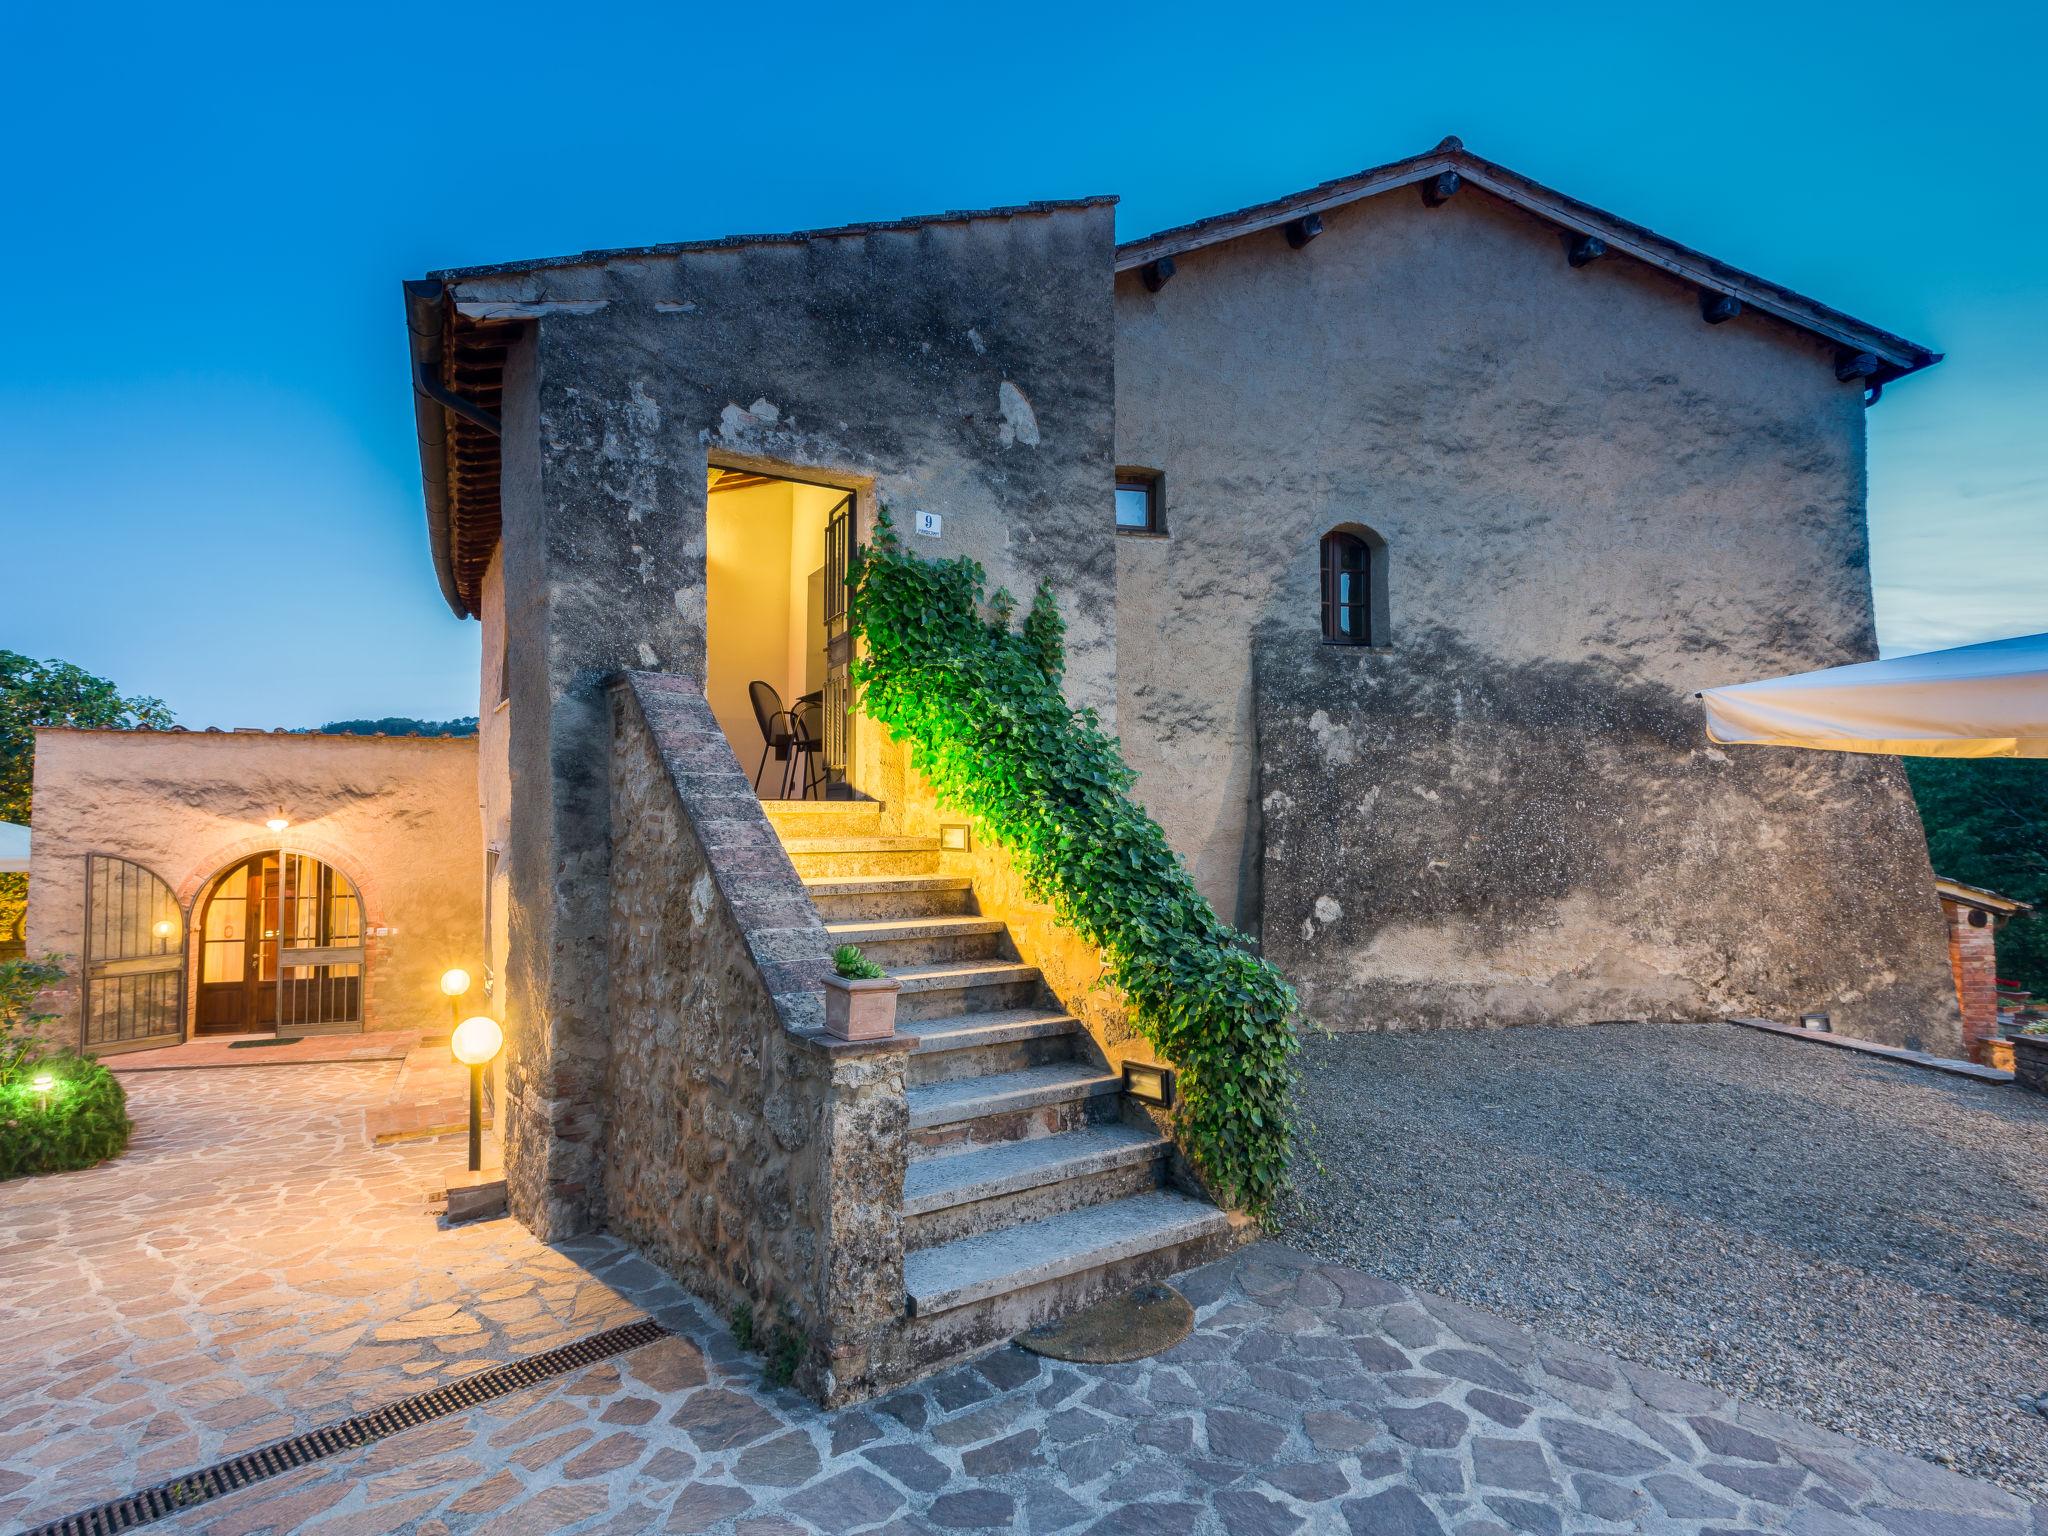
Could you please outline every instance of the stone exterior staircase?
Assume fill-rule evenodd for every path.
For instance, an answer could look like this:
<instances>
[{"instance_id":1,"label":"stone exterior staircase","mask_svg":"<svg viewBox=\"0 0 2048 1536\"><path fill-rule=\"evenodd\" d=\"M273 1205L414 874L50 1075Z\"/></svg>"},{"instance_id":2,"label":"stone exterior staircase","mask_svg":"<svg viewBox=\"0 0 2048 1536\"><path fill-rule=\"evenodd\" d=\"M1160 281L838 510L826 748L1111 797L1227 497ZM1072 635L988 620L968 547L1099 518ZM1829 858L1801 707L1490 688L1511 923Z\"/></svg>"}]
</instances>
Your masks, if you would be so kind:
<instances>
[{"instance_id":1,"label":"stone exterior staircase","mask_svg":"<svg viewBox=\"0 0 2048 1536\"><path fill-rule=\"evenodd\" d=\"M937 839L885 835L878 802L764 802L764 806L835 944L853 943L900 981L897 1032L915 1041L906 1074L911 1145L903 1207L906 1307L919 1357L933 1364L1215 1256L1232 1242L1233 1220L1212 1204L1167 1187L1169 1144L1125 1097L1083 1026L1064 1011L1035 967L1021 961L1005 924L981 915L969 877L943 873Z\"/></svg>"}]
</instances>

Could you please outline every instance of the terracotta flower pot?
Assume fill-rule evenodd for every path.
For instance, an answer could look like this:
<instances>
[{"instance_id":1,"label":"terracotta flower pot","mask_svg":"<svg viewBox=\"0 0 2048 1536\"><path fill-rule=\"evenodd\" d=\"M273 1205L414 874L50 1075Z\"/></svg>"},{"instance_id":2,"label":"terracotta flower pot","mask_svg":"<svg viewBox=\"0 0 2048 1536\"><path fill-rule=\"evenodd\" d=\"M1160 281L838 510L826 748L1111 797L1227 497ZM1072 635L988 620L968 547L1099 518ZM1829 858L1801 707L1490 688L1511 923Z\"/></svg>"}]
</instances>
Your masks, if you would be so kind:
<instances>
[{"instance_id":1,"label":"terracotta flower pot","mask_svg":"<svg viewBox=\"0 0 2048 1536\"><path fill-rule=\"evenodd\" d=\"M827 1032L838 1038L850 1040L884 1039L893 1036L898 994L902 986L896 978L850 979L833 974L826 977L825 1020Z\"/></svg>"}]
</instances>

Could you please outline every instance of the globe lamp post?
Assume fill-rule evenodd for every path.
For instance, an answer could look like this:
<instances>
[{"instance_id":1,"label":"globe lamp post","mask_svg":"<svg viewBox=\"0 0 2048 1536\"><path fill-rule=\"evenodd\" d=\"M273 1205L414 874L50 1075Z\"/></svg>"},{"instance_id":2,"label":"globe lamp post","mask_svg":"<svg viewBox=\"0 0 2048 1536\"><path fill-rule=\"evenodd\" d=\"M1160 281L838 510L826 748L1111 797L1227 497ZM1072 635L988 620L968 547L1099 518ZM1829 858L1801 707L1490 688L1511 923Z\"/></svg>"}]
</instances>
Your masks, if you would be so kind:
<instances>
[{"instance_id":1,"label":"globe lamp post","mask_svg":"<svg viewBox=\"0 0 2048 1536\"><path fill-rule=\"evenodd\" d=\"M503 1042L502 1029L496 1021L486 1016L478 1015L464 1020L454 1029L450 1044L455 1059L470 1069L468 1167L473 1174L481 1169L482 1080L484 1067L500 1052Z\"/></svg>"}]
</instances>

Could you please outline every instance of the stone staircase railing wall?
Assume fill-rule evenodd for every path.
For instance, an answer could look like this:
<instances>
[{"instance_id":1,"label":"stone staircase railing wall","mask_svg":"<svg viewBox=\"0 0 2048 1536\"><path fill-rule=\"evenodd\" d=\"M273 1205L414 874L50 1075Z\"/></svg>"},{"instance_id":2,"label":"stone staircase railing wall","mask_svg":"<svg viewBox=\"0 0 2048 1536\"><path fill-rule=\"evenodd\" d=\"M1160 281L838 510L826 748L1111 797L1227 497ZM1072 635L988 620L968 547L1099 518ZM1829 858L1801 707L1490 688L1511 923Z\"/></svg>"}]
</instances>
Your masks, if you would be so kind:
<instances>
[{"instance_id":1,"label":"stone staircase railing wall","mask_svg":"<svg viewBox=\"0 0 2048 1536\"><path fill-rule=\"evenodd\" d=\"M822 1032L822 978L830 964L827 933L694 679L632 672L613 685L609 1108L605 1160L607 1224L715 1306L751 1306L762 1339L795 1327L807 1341L794 1384L827 1405L857 1399L903 1379L910 1369L904 1358L902 1195L908 1133L904 1083L909 1042L841 1043Z\"/></svg>"}]
</instances>

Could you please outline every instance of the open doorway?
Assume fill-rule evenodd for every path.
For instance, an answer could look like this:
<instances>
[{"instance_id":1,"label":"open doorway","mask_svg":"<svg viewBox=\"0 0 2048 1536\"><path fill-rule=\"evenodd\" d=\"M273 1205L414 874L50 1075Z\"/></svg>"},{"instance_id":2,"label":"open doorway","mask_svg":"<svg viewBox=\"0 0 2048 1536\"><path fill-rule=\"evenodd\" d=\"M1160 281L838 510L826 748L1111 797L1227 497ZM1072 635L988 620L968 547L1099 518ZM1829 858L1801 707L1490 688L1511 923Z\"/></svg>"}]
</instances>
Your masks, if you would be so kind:
<instances>
[{"instance_id":1,"label":"open doorway","mask_svg":"<svg viewBox=\"0 0 2048 1536\"><path fill-rule=\"evenodd\" d=\"M853 527L854 493L841 488L716 466L709 470L707 502L707 698L736 756L763 799L843 798L850 793L846 783L849 641L844 580Z\"/></svg>"}]
</instances>

